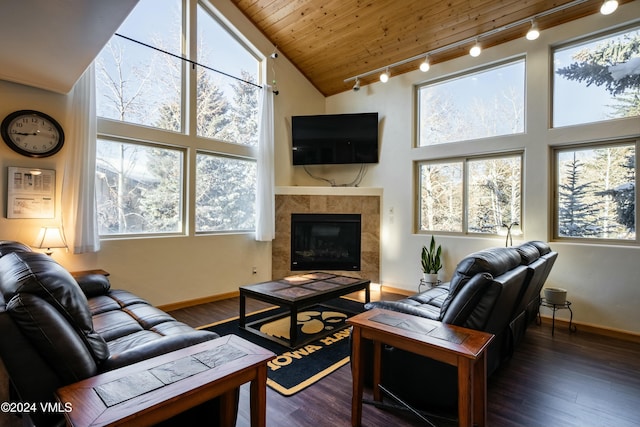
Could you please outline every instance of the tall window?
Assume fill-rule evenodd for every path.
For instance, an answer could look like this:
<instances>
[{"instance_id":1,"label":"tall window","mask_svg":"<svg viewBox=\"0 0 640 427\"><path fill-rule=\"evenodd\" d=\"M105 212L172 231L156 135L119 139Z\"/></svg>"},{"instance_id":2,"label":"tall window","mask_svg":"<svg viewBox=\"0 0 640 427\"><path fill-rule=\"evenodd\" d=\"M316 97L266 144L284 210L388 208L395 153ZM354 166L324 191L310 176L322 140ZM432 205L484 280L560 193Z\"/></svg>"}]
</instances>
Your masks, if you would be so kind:
<instances>
[{"instance_id":1,"label":"tall window","mask_svg":"<svg viewBox=\"0 0 640 427\"><path fill-rule=\"evenodd\" d=\"M418 183L418 230L425 231L478 233L496 234L503 224L520 223L521 210L522 154L445 161L428 161L417 163Z\"/></svg>"},{"instance_id":2,"label":"tall window","mask_svg":"<svg viewBox=\"0 0 640 427\"><path fill-rule=\"evenodd\" d=\"M555 204L554 208L555 228L555 237L577 239L600 239L630 241L636 240L635 226L636 222L636 155L637 141L594 145L556 149L554 153L555 168Z\"/></svg>"},{"instance_id":3,"label":"tall window","mask_svg":"<svg viewBox=\"0 0 640 427\"><path fill-rule=\"evenodd\" d=\"M640 28L638 27L617 34L590 39L555 49L553 55L554 64L553 83L553 126L558 127L590 123L640 115L640 78L638 72L640 65Z\"/></svg>"},{"instance_id":4,"label":"tall window","mask_svg":"<svg viewBox=\"0 0 640 427\"><path fill-rule=\"evenodd\" d=\"M423 146L520 133L524 132L525 66L524 58L479 71L424 85L417 88L418 110L418 146Z\"/></svg>"},{"instance_id":5,"label":"tall window","mask_svg":"<svg viewBox=\"0 0 640 427\"><path fill-rule=\"evenodd\" d=\"M260 63L255 54L218 19L213 10L195 0L141 0L98 57L96 87L99 137L97 149L97 188L99 229L102 236L199 232L228 232L252 230L255 226L256 157ZM185 220L189 211L195 212L196 223L187 231ZM195 192L186 192L190 173L195 182ZM185 12L193 7L198 11L194 17ZM205 154L214 150L216 155Z\"/></svg>"}]
</instances>

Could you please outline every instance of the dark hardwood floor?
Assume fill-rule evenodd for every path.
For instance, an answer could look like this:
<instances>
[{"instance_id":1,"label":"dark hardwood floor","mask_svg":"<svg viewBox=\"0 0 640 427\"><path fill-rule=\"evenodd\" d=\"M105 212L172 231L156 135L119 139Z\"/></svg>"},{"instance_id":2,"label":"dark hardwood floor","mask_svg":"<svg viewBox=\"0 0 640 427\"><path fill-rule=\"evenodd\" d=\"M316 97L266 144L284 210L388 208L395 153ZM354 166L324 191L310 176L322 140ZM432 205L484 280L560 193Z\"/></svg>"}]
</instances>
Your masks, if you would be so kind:
<instances>
[{"instance_id":1,"label":"dark hardwood floor","mask_svg":"<svg viewBox=\"0 0 640 427\"><path fill-rule=\"evenodd\" d=\"M491 376L488 383L488 422L491 427L539 426L598 427L603 426L620 427L640 425L640 344L583 332L569 333L567 328L556 326L555 337L551 336L550 324L531 325L513 357ZM351 396L351 378L350 365L346 365L310 387L290 397L285 397L268 388L267 393L267 427L297 427L350 426ZM212 323L238 315L238 297L170 312L177 319L195 327ZM426 425L409 414L382 410L370 405L363 405L363 426L377 427ZM249 426L248 386L242 386L237 427ZM372 299L397 299L405 296L386 293L373 293ZM252 311L264 308L269 305L248 299L247 310ZM350 296L362 300L362 292ZM425 384L425 387L437 387L437 384Z\"/></svg>"}]
</instances>

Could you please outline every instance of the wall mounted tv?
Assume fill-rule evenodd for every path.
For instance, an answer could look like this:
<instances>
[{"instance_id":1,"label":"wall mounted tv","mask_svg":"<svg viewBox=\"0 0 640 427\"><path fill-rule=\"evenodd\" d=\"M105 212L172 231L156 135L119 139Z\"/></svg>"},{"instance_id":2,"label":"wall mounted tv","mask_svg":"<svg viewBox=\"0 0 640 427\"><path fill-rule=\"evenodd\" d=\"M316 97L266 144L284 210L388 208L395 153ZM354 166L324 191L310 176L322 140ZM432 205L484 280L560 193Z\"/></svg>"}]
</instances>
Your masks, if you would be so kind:
<instances>
[{"instance_id":1,"label":"wall mounted tv","mask_svg":"<svg viewBox=\"0 0 640 427\"><path fill-rule=\"evenodd\" d=\"M292 116L292 137L293 165L372 163L378 163L378 113L357 113L353 114L318 115L308 116Z\"/></svg>"}]
</instances>

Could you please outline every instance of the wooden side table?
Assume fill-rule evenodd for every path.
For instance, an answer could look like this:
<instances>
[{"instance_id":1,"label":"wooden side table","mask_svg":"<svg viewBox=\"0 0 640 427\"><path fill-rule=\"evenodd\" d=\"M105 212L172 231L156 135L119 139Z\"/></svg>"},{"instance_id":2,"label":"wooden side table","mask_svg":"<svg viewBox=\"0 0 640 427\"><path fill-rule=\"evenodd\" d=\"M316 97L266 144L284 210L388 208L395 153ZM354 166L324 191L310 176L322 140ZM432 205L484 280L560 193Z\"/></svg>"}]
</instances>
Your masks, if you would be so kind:
<instances>
[{"instance_id":1,"label":"wooden side table","mask_svg":"<svg viewBox=\"0 0 640 427\"><path fill-rule=\"evenodd\" d=\"M486 379L486 363L485 350L494 337L492 334L450 325L407 314L380 309L372 309L346 320L353 326L352 339L352 361L353 388L352 401L352 427L361 426L362 410L363 380L362 339L370 339L374 342L373 367L373 388L374 400L381 401L382 397L379 389L382 365L381 358L382 344L386 344L445 363L456 366L458 370L458 421L460 426L470 427L475 424L482 427L487 425Z\"/></svg>"},{"instance_id":2,"label":"wooden side table","mask_svg":"<svg viewBox=\"0 0 640 427\"><path fill-rule=\"evenodd\" d=\"M234 335L227 335L95 376L61 388L56 393L61 406L70 410L65 415L68 426L151 426L219 396L222 400L220 419L220 426L235 427L235 389L250 381L251 427L264 427L266 423L266 394L267 362L275 357L274 353Z\"/></svg>"}]
</instances>

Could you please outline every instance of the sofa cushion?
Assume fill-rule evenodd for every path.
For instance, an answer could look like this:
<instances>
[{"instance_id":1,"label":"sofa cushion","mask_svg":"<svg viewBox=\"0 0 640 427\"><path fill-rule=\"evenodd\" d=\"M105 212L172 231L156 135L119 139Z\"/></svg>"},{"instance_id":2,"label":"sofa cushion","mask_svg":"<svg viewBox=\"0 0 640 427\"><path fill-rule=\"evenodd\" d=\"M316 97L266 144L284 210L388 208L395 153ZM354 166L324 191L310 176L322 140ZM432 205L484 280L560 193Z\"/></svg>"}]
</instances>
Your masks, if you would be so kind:
<instances>
[{"instance_id":1,"label":"sofa cushion","mask_svg":"<svg viewBox=\"0 0 640 427\"><path fill-rule=\"evenodd\" d=\"M493 281L493 277L488 273L478 273L470 279L464 287L456 294L456 298L453 298L449 305L447 310L441 314L442 322L458 326L463 326L471 314L477 306L488 285Z\"/></svg>"},{"instance_id":2,"label":"sofa cushion","mask_svg":"<svg viewBox=\"0 0 640 427\"><path fill-rule=\"evenodd\" d=\"M535 241L530 241L526 243L536 247L540 253L541 257L553 251L551 250L550 246L545 242L541 241L537 241L533 240Z\"/></svg>"},{"instance_id":3,"label":"sofa cushion","mask_svg":"<svg viewBox=\"0 0 640 427\"><path fill-rule=\"evenodd\" d=\"M95 332L86 297L72 275L50 257L44 254L35 252L14 252L0 258L0 281L4 298L8 303L13 297L18 297L22 294L32 294L41 298L57 310L75 329L97 362L105 360L109 357L108 347L100 335Z\"/></svg>"},{"instance_id":4,"label":"sofa cushion","mask_svg":"<svg viewBox=\"0 0 640 427\"><path fill-rule=\"evenodd\" d=\"M441 307L449 292L447 286L441 285L427 290L404 299L395 301L375 301L365 304L365 309L369 310L374 308L378 308L410 314L435 320L440 320Z\"/></svg>"},{"instance_id":5,"label":"sofa cushion","mask_svg":"<svg viewBox=\"0 0 640 427\"><path fill-rule=\"evenodd\" d=\"M540 258L541 254L537 247L530 242L526 242L516 248L521 257L522 261L522 265L529 265L531 264Z\"/></svg>"},{"instance_id":6,"label":"sofa cushion","mask_svg":"<svg viewBox=\"0 0 640 427\"><path fill-rule=\"evenodd\" d=\"M119 338L119 339L109 342L110 358L99 367L104 371L115 369L125 366L163 354L203 342L218 337L217 333L201 330L195 330L183 324L182 327L177 327L180 322L174 321L173 335L165 335L153 330L145 330Z\"/></svg>"},{"instance_id":7,"label":"sofa cushion","mask_svg":"<svg viewBox=\"0 0 640 427\"><path fill-rule=\"evenodd\" d=\"M471 254L465 258L458 264L450 282L449 289L449 294L442 306L442 312L445 313L448 307L451 302L472 277L479 273L488 273L494 277L496 277L521 264L521 257L515 248L491 248Z\"/></svg>"}]
</instances>

